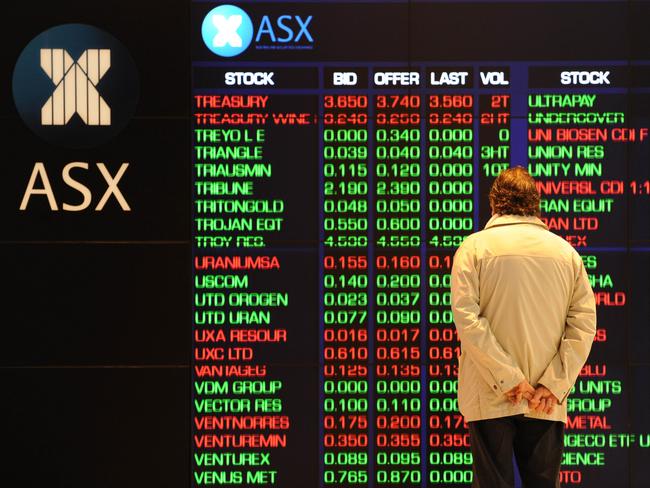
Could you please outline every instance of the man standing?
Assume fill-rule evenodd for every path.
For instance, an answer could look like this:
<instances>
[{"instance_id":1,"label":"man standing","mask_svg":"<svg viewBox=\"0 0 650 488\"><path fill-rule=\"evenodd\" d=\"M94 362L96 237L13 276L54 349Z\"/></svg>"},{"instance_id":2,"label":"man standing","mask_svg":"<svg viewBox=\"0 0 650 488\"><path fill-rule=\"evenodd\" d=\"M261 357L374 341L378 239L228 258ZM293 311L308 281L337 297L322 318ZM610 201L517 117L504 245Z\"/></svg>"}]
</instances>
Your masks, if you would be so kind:
<instances>
[{"instance_id":1,"label":"man standing","mask_svg":"<svg viewBox=\"0 0 650 488\"><path fill-rule=\"evenodd\" d=\"M550 232L540 218L540 196L533 179L523 167L513 167L502 172L494 182L489 194L492 216L483 230L469 236L458 249L454 257L451 280L451 297L454 320L461 343L458 392L459 408L469 426L473 458L474 488L505 488L514 486L513 453L525 488L559 488L559 472L562 456L564 425L567 419L566 398L588 356L596 330L595 301L581 257L566 241Z\"/></svg>"}]
</instances>

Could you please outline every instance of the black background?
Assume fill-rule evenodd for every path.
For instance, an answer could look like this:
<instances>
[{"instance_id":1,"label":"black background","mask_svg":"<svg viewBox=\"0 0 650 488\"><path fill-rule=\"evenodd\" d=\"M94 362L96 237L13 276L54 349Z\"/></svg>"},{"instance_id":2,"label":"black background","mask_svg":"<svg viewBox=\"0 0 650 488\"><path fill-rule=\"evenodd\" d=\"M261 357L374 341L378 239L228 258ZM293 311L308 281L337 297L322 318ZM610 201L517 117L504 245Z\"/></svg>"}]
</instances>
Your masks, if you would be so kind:
<instances>
[{"instance_id":1,"label":"black background","mask_svg":"<svg viewBox=\"0 0 650 488\"><path fill-rule=\"evenodd\" d=\"M0 463L0 486L97 487L176 487L188 485L189 461L190 252L189 241L190 184L189 167L189 4L183 1L68 1L19 3L8 6L0 36L3 52L0 62L0 121L3 136L0 187L0 259L4 277L0 339L0 433L3 453ZM140 73L140 97L135 116L121 133L101 146L84 149L58 147L41 140L21 122L12 101L11 80L15 62L25 45L41 31L65 23L90 23L116 37L130 53ZM33 196L26 211L18 211L34 162L44 162L58 204L79 204L82 196L62 183L61 170L69 161L89 162L89 171L73 170L72 175L91 189L94 198L89 209L79 212L52 212L44 196ZM124 213L112 196L101 213L93 210L107 187L95 164L102 161L114 176L123 161L131 163L118 186L133 211Z\"/></svg>"}]
</instances>

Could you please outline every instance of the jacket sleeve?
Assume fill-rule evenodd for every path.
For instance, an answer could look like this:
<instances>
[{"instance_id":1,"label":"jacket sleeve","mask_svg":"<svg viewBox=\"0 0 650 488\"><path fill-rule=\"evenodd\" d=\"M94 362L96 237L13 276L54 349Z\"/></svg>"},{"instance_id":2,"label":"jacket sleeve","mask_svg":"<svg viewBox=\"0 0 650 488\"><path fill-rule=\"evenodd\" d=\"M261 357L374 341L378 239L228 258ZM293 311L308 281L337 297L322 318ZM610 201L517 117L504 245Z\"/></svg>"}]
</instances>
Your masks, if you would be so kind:
<instances>
[{"instance_id":1,"label":"jacket sleeve","mask_svg":"<svg viewBox=\"0 0 650 488\"><path fill-rule=\"evenodd\" d=\"M549 364L538 382L549 389L558 400L561 405L568 395L588 357L596 331L596 309L594 296L583 262L576 252L573 258L573 264L576 277L566 319L565 331L559 345L558 351Z\"/></svg>"},{"instance_id":2,"label":"jacket sleeve","mask_svg":"<svg viewBox=\"0 0 650 488\"><path fill-rule=\"evenodd\" d=\"M503 348L493 333L487 318L480 315L479 294L479 277L475 253L470 243L466 241L457 251L454 257L451 278L451 300L453 316L460 340L462 348L477 366L482 377L495 393L505 393L526 379L524 374L514 360Z\"/></svg>"}]
</instances>

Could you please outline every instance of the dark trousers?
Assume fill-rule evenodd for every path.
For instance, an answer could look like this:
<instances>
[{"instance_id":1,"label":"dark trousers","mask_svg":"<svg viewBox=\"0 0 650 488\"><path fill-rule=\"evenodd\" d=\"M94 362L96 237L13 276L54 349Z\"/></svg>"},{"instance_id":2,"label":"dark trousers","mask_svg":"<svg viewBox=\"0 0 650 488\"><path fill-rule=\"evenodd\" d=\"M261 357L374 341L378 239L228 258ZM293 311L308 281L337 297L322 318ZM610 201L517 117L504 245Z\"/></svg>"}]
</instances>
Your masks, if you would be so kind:
<instances>
[{"instance_id":1,"label":"dark trousers","mask_svg":"<svg viewBox=\"0 0 650 488\"><path fill-rule=\"evenodd\" d=\"M515 457L524 488L560 488L559 471L562 458L564 426L563 422L533 419L519 415L507 417L469 422L474 478L472 488L514 488L513 452Z\"/></svg>"}]
</instances>

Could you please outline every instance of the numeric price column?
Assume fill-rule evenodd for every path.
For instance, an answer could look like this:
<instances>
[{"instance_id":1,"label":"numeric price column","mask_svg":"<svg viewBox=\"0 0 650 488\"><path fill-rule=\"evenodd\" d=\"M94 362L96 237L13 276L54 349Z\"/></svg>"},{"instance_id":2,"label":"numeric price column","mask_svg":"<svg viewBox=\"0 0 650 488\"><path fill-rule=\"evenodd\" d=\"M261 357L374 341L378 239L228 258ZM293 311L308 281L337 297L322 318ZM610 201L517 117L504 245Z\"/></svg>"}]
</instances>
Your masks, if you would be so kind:
<instances>
[{"instance_id":1,"label":"numeric price column","mask_svg":"<svg viewBox=\"0 0 650 488\"><path fill-rule=\"evenodd\" d=\"M427 261L427 346L428 363L427 372L427 401L428 421L427 425L428 461L428 482L433 485L456 486L472 483L472 457L469 447L469 436L466 424L458 409L457 393L458 389L458 358L460 354L460 342L454 325L450 304L450 276L453 252L429 251Z\"/></svg>"},{"instance_id":2,"label":"numeric price column","mask_svg":"<svg viewBox=\"0 0 650 488\"><path fill-rule=\"evenodd\" d=\"M430 94L428 98L427 133L427 245L433 248L457 248L474 229L473 214L474 208L473 191L474 163L474 144L473 115L474 97L470 94Z\"/></svg>"},{"instance_id":3,"label":"numeric price column","mask_svg":"<svg viewBox=\"0 0 650 488\"><path fill-rule=\"evenodd\" d=\"M375 87L382 87L384 93L374 95L375 123L374 137L375 215L375 323L375 390L376 428L374 453L376 465L374 486L420 486L422 461L421 448L421 363L422 356L420 344L421 304L420 248L421 242L421 97L406 92L403 88L419 87L420 72L404 71L375 71L374 76Z\"/></svg>"},{"instance_id":4,"label":"numeric price column","mask_svg":"<svg viewBox=\"0 0 650 488\"><path fill-rule=\"evenodd\" d=\"M323 96L322 147L323 212L322 229L324 238L322 298L323 314L323 355L322 360L323 408L323 485L339 487L354 486L367 486L369 478L369 432L368 327L369 281L368 232L369 228L368 107L369 103L367 94L337 94ZM326 87L336 87L337 70L327 70L326 75Z\"/></svg>"},{"instance_id":5,"label":"numeric price column","mask_svg":"<svg viewBox=\"0 0 650 488\"><path fill-rule=\"evenodd\" d=\"M476 170L474 160L477 135L475 131L475 97L471 91L473 87L473 67L438 68L429 69L429 88L435 88L435 92L427 94L426 115L427 212L426 312L426 357L427 361L426 378L427 423L426 428L428 485L455 486L472 482L471 457L468 446L467 427L458 409L457 400L458 358L460 347L450 308L450 270L454 251L476 227L474 198Z\"/></svg>"}]
</instances>

